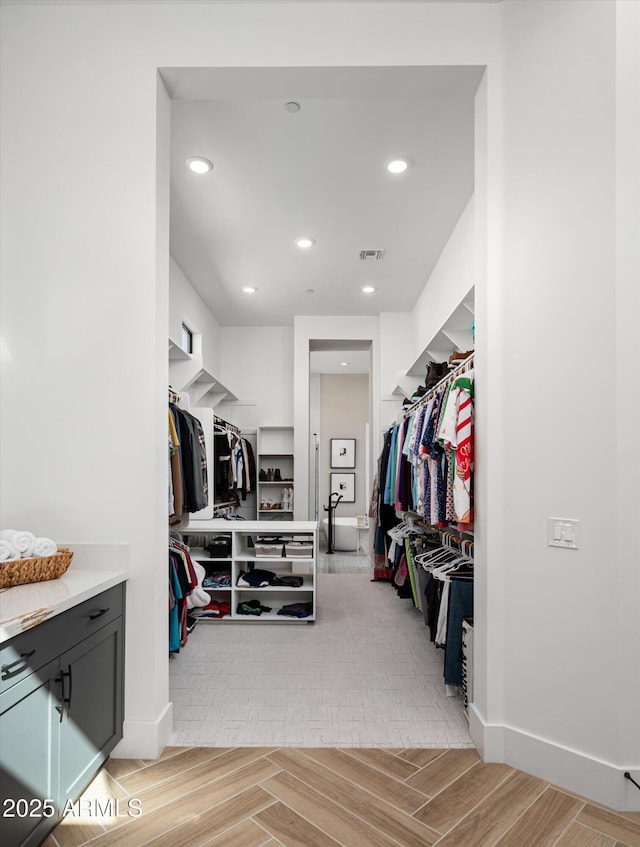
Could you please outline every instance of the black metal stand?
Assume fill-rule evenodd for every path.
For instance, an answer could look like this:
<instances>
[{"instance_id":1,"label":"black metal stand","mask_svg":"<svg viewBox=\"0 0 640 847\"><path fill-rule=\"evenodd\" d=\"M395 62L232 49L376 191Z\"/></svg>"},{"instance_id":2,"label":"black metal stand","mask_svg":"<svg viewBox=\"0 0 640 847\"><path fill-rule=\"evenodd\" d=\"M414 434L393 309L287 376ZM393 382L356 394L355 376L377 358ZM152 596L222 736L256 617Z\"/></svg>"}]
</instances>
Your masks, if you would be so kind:
<instances>
[{"instance_id":1,"label":"black metal stand","mask_svg":"<svg viewBox=\"0 0 640 847\"><path fill-rule=\"evenodd\" d=\"M623 774L624 778L630 781L639 789L640 789L640 785L631 775L628 771Z\"/></svg>"},{"instance_id":2,"label":"black metal stand","mask_svg":"<svg viewBox=\"0 0 640 847\"><path fill-rule=\"evenodd\" d=\"M336 508L343 496L334 492L330 494L328 505L324 507L324 511L328 513L327 549L326 554L333 554L334 552L333 546L334 534L334 517ZM337 498L334 504L333 499L334 495Z\"/></svg>"}]
</instances>

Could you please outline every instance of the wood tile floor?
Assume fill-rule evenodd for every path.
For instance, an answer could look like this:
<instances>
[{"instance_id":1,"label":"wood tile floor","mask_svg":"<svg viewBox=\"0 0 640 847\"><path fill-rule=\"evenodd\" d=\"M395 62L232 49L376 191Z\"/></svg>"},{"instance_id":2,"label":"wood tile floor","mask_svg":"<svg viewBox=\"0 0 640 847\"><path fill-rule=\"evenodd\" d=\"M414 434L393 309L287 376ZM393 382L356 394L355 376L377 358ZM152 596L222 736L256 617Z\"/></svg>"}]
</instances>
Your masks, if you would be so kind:
<instances>
[{"instance_id":1,"label":"wood tile floor","mask_svg":"<svg viewBox=\"0 0 640 847\"><path fill-rule=\"evenodd\" d=\"M47 840L47 847L199 847L412 847L640 847L640 813L617 813L505 765L483 763L474 749L433 749L231 748L171 747L156 761L110 760L85 793L76 813L70 813ZM96 810L106 810L110 799L113 818L95 818Z\"/></svg>"}]
</instances>

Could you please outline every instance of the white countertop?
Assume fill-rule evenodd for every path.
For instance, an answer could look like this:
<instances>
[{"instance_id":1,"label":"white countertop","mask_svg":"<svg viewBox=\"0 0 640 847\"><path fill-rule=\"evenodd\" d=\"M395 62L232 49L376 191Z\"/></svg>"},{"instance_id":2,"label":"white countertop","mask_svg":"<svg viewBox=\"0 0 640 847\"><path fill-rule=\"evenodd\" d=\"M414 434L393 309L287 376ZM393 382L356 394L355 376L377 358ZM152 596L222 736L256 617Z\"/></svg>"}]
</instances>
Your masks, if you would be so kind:
<instances>
[{"instance_id":1,"label":"white countertop","mask_svg":"<svg viewBox=\"0 0 640 847\"><path fill-rule=\"evenodd\" d=\"M123 556L123 545L101 545L92 550L92 545L78 545L81 549L76 550L76 545L65 545L74 551L74 557L68 570L60 578L0 589L0 643L4 642L18 634L126 580L128 575L127 554ZM105 560L114 567L104 567Z\"/></svg>"}]
</instances>

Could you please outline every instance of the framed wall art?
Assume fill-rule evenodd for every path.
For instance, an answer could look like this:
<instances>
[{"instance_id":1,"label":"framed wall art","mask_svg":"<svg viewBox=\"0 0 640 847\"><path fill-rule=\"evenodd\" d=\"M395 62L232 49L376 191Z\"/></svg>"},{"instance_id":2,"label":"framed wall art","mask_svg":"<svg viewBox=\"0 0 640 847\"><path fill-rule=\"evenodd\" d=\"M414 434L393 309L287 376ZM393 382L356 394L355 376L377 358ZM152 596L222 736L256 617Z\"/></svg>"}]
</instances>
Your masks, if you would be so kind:
<instances>
[{"instance_id":1,"label":"framed wall art","mask_svg":"<svg viewBox=\"0 0 640 847\"><path fill-rule=\"evenodd\" d=\"M355 468L355 452L356 438L340 439L332 438L330 441L330 446L331 468Z\"/></svg>"},{"instance_id":2,"label":"framed wall art","mask_svg":"<svg viewBox=\"0 0 640 847\"><path fill-rule=\"evenodd\" d=\"M355 473L332 473L330 475L330 482L331 494L335 493L342 496L341 502L355 502Z\"/></svg>"}]
</instances>

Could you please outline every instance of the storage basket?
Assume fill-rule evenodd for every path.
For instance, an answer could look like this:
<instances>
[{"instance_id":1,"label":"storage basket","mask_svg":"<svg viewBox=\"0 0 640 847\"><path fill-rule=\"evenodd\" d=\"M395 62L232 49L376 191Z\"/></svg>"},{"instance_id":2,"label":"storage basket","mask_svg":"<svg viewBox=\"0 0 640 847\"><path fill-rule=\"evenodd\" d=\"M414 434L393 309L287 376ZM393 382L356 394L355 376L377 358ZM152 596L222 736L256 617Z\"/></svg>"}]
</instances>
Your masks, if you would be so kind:
<instances>
[{"instance_id":1,"label":"storage basket","mask_svg":"<svg viewBox=\"0 0 640 847\"><path fill-rule=\"evenodd\" d=\"M210 557L216 559L225 559L231 555L231 536L218 536L212 538L204 548L208 552Z\"/></svg>"},{"instance_id":2,"label":"storage basket","mask_svg":"<svg viewBox=\"0 0 640 847\"><path fill-rule=\"evenodd\" d=\"M257 558L268 557L281 557L283 553L283 541L281 538L273 537L257 537L255 541L255 554Z\"/></svg>"},{"instance_id":3,"label":"storage basket","mask_svg":"<svg viewBox=\"0 0 640 847\"><path fill-rule=\"evenodd\" d=\"M60 548L56 554L48 556L11 560L0 563L0 588L6 588L18 585L49 580L58 578L64 574L70 565L74 553L66 548Z\"/></svg>"},{"instance_id":4,"label":"storage basket","mask_svg":"<svg viewBox=\"0 0 640 847\"><path fill-rule=\"evenodd\" d=\"M310 541L298 541L294 540L286 543L285 546L285 556L292 558L312 558L313 548L313 543Z\"/></svg>"}]
</instances>

